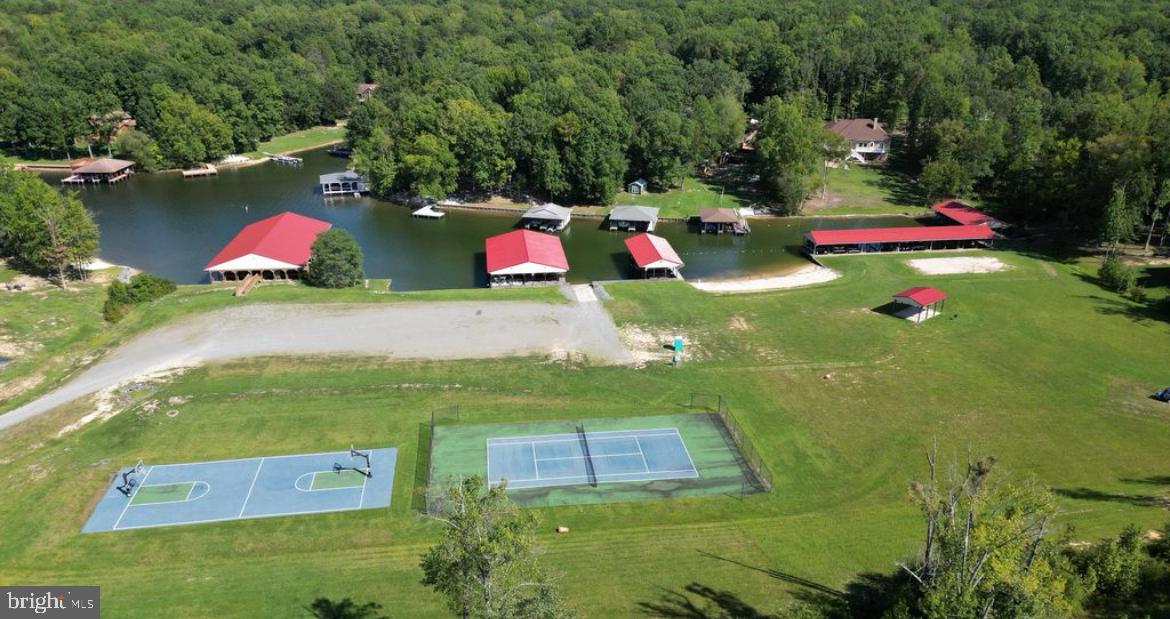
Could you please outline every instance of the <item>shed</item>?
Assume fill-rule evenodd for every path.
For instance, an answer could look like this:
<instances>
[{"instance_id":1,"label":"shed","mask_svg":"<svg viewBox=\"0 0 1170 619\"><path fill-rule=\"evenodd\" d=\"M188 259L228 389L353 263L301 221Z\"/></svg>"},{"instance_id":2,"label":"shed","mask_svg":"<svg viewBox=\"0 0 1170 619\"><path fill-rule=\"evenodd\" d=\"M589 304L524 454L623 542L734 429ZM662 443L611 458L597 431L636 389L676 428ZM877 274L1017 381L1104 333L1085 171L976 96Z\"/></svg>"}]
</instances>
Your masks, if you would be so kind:
<instances>
[{"instance_id":1,"label":"shed","mask_svg":"<svg viewBox=\"0 0 1170 619\"><path fill-rule=\"evenodd\" d=\"M361 175L354 171L348 171L325 174L319 176L319 185L324 196L362 194L369 192Z\"/></svg>"},{"instance_id":2,"label":"shed","mask_svg":"<svg viewBox=\"0 0 1170 619\"><path fill-rule=\"evenodd\" d=\"M639 195L647 191L648 184L647 180L643 178L640 178L627 184L627 192L631 194Z\"/></svg>"},{"instance_id":3,"label":"shed","mask_svg":"<svg viewBox=\"0 0 1170 619\"><path fill-rule=\"evenodd\" d=\"M655 207L632 205L621 205L613 208L608 217L608 226L610 231L621 230L653 232L658 222L660 208Z\"/></svg>"},{"instance_id":4,"label":"shed","mask_svg":"<svg viewBox=\"0 0 1170 619\"><path fill-rule=\"evenodd\" d=\"M896 316L919 323L940 314L945 304L946 294L936 288L925 286L915 286L903 290L893 295L894 303L905 307L901 311L894 312Z\"/></svg>"},{"instance_id":5,"label":"shed","mask_svg":"<svg viewBox=\"0 0 1170 619\"><path fill-rule=\"evenodd\" d=\"M750 229L746 221L735 209L727 208L704 208L699 211L700 232L720 234L729 232L735 234L749 234Z\"/></svg>"},{"instance_id":6,"label":"shed","mask_svg":"<svg viewBox=\"0 0 1170 619\"><path fill-rule=\"evenodd\" d=\"M645 277L660 276L677 277L684 263L666 238L644 232L627 237L624 242L634 262Z\"/></svg>"},{"instance_id":7,"label":"shed","mask_svg":"<svg viewBox=\"0 0 1170 619\"><path fill-rule=\"evenodd\" d=\"M485 241L486 267L489 277L489 286L494 287L554 283L562 282L569 266L559 237L530 230L516 230L489 237Z\"/></svg>"},{"instance_id":8,"label":"shed","mask_svg":"<svg viewBox=\"0 0 1170 619\"><path fill-rule=\"evenodd\" d=\"M132 173L134 162L110 158L102 158L90 162L74 169L71 175L62 180L63 183L79 184L94 183L101 183L112 184L128 178Z\"/></svg>"},{"instance_id":9,"label":"shed","mask_svg":"<svg viewBox=\"0 0 1170 619\"><path fill-rule=\"evenodd\" d=\"M551 203L547 203L531 207L521 216L521 225L526 228L535 229L550 232L563 230L569 223L571 219L571 208L561 206Z\"/></svg>"},{"instance_id":10,"label":"shed","mask_svg":"<svg viewBox=\"0 0 1170 619\"><path fill-rule=\"evenodd\" d=\"M212 282L218 273L220 281L236 281L255 273L266 279L291 279L298 278L309 260L312 244L320 233L331 228L331 223L287 211L244 226L204 267Z\"/></svg>"},{"instance_id":11,"label":"shed","mask_svg":"<svg viewBox=\"0 0 1170 619\"><path fill-rule=\"evenodd\" d=\"M364 103L379 87L379 85L375 83L358 83L355 87L355 92L356 98L359 103Z\"/></svg>"}]
</instances>

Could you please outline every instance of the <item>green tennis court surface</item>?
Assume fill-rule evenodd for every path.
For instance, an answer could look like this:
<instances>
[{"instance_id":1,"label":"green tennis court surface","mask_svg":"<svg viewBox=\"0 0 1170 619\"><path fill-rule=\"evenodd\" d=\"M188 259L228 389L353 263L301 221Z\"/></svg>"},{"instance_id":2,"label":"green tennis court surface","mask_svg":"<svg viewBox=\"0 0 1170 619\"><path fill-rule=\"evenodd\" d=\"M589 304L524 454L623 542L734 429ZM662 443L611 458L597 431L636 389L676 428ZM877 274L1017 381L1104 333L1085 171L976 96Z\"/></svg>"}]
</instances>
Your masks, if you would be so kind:
<instances>
[{"instance_id":1,"label":"green tennis court surface","mask_svg":"<svg viewBox=\"0 0 1170 619\"><path fill-rule=\"evenodd\" d=\"M734 494L755 490L740 454L719 418L713 414L681 414L620 418L606 418L474 425L470 424L436 425L430 462L430 495L435 496L451 477L481 475L494 485L507 478L509 497L525 506L544 506L627 501L678 496Z\"/></svg>"},{"instance_id":2,"label":"green tennis court surface","mask_svg":"<svg viewBox=\"0 0 1170 619\"><path fill-rule=\"evenodd\" d=\"M361 487L366 482L366 478L363 474L350 470L345 470L337 472L314 472L312 475L312 481L308 490L318 490Z\"/></svg>"}]
</instances>

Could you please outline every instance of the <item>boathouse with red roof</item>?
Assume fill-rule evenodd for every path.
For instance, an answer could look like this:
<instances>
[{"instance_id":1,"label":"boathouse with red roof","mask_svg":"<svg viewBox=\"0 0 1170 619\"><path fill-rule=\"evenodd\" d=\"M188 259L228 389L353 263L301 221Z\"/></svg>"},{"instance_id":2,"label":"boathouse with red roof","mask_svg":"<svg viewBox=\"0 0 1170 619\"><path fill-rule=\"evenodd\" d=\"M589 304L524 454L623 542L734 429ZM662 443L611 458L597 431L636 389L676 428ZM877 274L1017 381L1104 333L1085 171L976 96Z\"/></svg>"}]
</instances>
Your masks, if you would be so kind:
<instances>
[{"instance_id":1,"label":"boathouse with red roof","mask_svg":"<svg viewBox=\"0 0 1170 619\"><path fill-rule=\"evenodd\" d=\"M950 199L934 203L931 208L944 224L975 225L984 224L995 230L999 230L1008 226L1004 222L989 215L983 211L956 199Z\"/></svg>"},{"instance_id":2,"label":"boathouse with red roof","mask_svg":"<svg viewBox=\"0 0 1170 619\"><path fill-rule=\"evenodd\" d=\"M650 233L639 233L626 238L624 242L635 264L644 277L679 277L679 269L685 265L667 239Z\"/></svg>"},{"instance_id":3,"label":"boathouse with red roof","mask_svg":"<svg viewBox=\"0 0 1170 619\"><path fill-rule=\"evenodd\" d=\"M204 267L211 281L232 281L240 280L251 274L257 274L266 279L290 279L299 278L308 262L312 245L318 235L331 227L330 223L288 211L246 225Z\"/></svg>"},{"instance_id":4,"label":"boathouse with red roof","mask_svg":"<svg viewBox=\"0 0 1170 619\"><path fill-rule=\"evenodd\" d=\"M935 250L940 249L967 249L992 247L997 235L987 224L970 225L897 227L846 229L817 229L804 233L803 251L811 255Z\"/></svg>"},{"instance_id":5,"label":"boathouse with red roof","mask_svg":"<svg viewBox=\"0 0 1170 619\"><path fill-rule=\"evenodd\" d=\"M490 287L496 287L556 283L563 282L569 267L559 236L521 229L489 237L485 240L486 264Z\"/></svg>"}]
</instances>

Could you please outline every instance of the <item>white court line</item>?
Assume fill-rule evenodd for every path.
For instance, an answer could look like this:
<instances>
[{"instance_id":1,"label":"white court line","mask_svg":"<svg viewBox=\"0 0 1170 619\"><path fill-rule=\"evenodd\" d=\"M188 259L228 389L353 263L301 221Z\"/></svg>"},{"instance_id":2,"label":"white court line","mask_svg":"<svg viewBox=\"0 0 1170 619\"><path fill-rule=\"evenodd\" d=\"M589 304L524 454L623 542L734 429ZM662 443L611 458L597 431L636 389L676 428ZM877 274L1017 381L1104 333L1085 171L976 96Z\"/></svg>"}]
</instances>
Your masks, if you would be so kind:
<instances>
[{"instance_id":1,"label":"white court line","mask_svg":"<svg viewBox=\"0 0 1170 619\"><path fill-rule=\"evenodd\" d=\"M152 465L152 468L163 468L167 467L223 463L253 461L258 460L308 457L330 455L336 456L340 455L349 456L349 450L342 451L320 452L297 454L287 454L266 456L202 461L198 461ZM387 448L354 448L360 451L374 451Z\"/></svg>"},{"instance_id":2,"label":"white court line","mask_svg":"<svg viewBox=\"0 0 1170 619\"><path fill-rule=\"evenodd\" d=\"M144 483L154 469L155 467L152 465L143 476L142 481L133 488L130 496L126 497L127 502L111 530L117 530L120 523L129 508L134 497L137 493L137 489Z\"/></svg>"},{"instance_id":3,"label":"white court line","mask_svg":"<svg viewBox=\"0 0 1170 619\"><path fill-rule=\"evenodd\" d=\"M697 473L693 469L688 468L684 469L666 469L653 471L618 473L609 473L597 474L596 477L617 477L631 475L656 475L662 473L696 473L693 476L697 477ZM570 475L572 476L550 477L509 480L509 483L516 483L536 481L551 481L569 479L578 479L585 476L579 475ZM642 480L629 480L632 481L644 481Z\"/></svg>"},{"instance_id":4,"label":"white court line","mask_svg":"<svg viewBox=\"0 0 1170 619\"><path fill-rule=\"evenodd\" d=\"M554 442L540 439L556 439L561 442L575 439L563 437L576 437L574 433L559 433L557 434L535 435L528 436L496 437L486 439L489 444L499 444L511 441L519 443L541 440L541 442ZM587 435L592 436L610 434L622 434L630 436L636 434L642 436L649 436L677 434L677 428L649 428L647 429L600 431L588 431Z\"/></svg>"},{"instance_id":5,"label":"white court line","mask_svg":"<svg viewBox=\"0 0 1170 619\"><path fill-rule=\"evenodd\" d=\"M328 474L333 475L338 473L329 469L328 471L312 471L301 474L294 482L294 488L298 491L307 493L312 492L317 492L339 490L352 490L357 486L347 486L328 488L313 488L312 485L315 481L315 476L319 474ZM313 481L311 481L308 489L301 488L300 481L307 476L313 476Z\"/></svg>"},{"instance_id":6,"label":"white court line","mask_svg":"<svg viewBox=\"0 0 1170 619\"><path fill-rule=\"evenodd\" d=\"M585 459L584 455L579 456L568 456L562 457L540 458L534 459L538 462L560 460L564 460ZM612 457L640 455L640 452L629 452L627 453L605 454L591 456L592 459Z\"/></svg>"},{"instance_id":7,"label":"white court line","mask_svg":"<svg viewBox=\"0 0 1170 619\"><path fill-rule=\"evenodd\" d=\"M210 483L200 480L181 480L183 481L169 482L158 484L153 484L137 487L152 487L169 486L187 483L191 484L184 500L167 500L144 503L131 504L134 507L141 507L157 505L168 505L189 502L200 499L207 495L210 491ZM205 492L193 498L191 496L200 485L207 488Z\"/></svg>"},{"instance_id":8,"label":"white court line","mask_svg":"<svg viewBox=\"0 0 1170 619\"><path fill-rule=\"evenodd\" d=\"M180 526L194 524L213 523L240 520L240 517L228 517L194 520L178 522L158 523L124 527L118 530L126 530L163 527ZM357 511L352 507L342 507L317 510L309 510L290 512L284 512L268 514L260 514L246 517L248 519L253 519L300 515L329 513L351 511Z\"/></svg>"},{"instance_id":9,"label":"white court line","mask_svg":"<svg viewBox=\"0 0 1170 619\"><path fill-rule=\"evenodd\" d=\"M364 498L366 490L366 486L369 478L368 476L363 475L363 481L360 498L359 499L359 503L357 509L361 509L364 502Z\"/></svg>"},{"instance_id":10,"label":"white court line","mask_svg":"<svg viewBox=\"0 0 1170 619\"><path fill-rule=\"evenodd\" d=\"M644 470L647 473L651 472L648 465L645 455L637 436L634 437L634 438L639 451L638 452L641 458L643 464Z\"/></svg>"},{"instance_id":11,"label":"white court line","mask_svg":"<svg viewBox=\"0 0 1170 619\"><path fill-rule=\"evenodd\" d=\"M529 445L533 464L533 472L540 478L540 472L538 463L536 459L535 450L535 443L530 441Z\"/></svg>"},{"instance_id":12,"label":"white court line","mask_svg":"<svg viewBox=\"0 0 1170 619\"><path fill-rule=\"evenodd\" d=\"M255 473L244 502L239 513L236 517L238 519L243 517L244 512L252 494L254 487L264 463L265 458L261 458Z\"/></svg>"},{"instance_id":13,"label":"white court line","mask_svg":"<svg viewBox=\"0 0 1170 619\"><path fill-rule=\"evenodd\" d=\"M677 436L679 442L682 446L685 455L686 455L692 471L694 471L696 479L699 475L698 471L690 454L685 442L677 428L674 428L675 435Z\"/></svg>"}]
</instances>

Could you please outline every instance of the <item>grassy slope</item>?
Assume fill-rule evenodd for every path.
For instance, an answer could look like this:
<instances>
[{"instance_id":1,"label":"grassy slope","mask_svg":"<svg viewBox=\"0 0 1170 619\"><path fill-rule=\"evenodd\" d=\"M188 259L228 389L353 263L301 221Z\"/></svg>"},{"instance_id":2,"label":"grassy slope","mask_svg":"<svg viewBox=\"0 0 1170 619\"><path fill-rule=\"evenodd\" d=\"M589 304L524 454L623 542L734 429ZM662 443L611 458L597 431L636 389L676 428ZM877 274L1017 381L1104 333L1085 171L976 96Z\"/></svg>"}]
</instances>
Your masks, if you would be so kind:
<instances>
[{"instance_id":1,"label":"grassy slope","mask_svg":"<svg viewBox=\"0 0 1170 619\"><path fill-rule=\"evenodd\" d=\"M912 195L908 177L891 167L865 166L853 164L849 169L829 168L827 183L831 204L822 206L815 199L805 206L804 215L873 215L896 214L925 215L930 212ZM820 196L817 188L816 197Z\"/></svg>"},{"instance_id":2,"label":"grassy slope","mask_svg":"<svg viewBox=\"0 0 1170 619\"><path fill-rule=\"evenodd\" d=\"M393 616L445 616L439 600L419 586L418 555L439 529L410 510L423 422L432 407L457 403L474 422L675 412L691 390L721 391L765 454L777 479L775 492L746 498L721 497L539 510L546 527L568 525L572 534L542 534L548 562L566 575L561 581L571 602L587 616L638 616L642 604L676 604L680 592L701 607L722 591L764 611L841 586L859 571L886 570L914 549L919 533L915 510L906 502L906 482L923 474L922 450L936 437L943 455L962 459L968 449L995 454L1006 473L1037 476L1065 495L1063 523L1075 524L1080 537L1104 536L1130 521L1149 528L1166 519L1165 511L1140 505L1144 496L1167 492L1154 478L1165 475L1170 410L1145 398L1159 382L1170 331L1164 322L1136 319L1127 303L1087 282L1076 266L1001 252L1017 268L1007 273L927 278L914 276L894 255L829 259L845 276L820 288L745 296L710 297L677 283L611 285L618 321L685 331L702 358L675 370L659 364L642 370L572 367L523 360L397 364L368 360L255 360L197 370L148 397L193 396L174 419L136 409L62 439L47 438L70 410L21 428L0 443L0 482L8 489L0 507L0 581L101 583L107 609L124 617L290 615L318 595L380 601ZM354 441L400 448L392 509L81 536L78 530L113 467L140 458L161 462L331 449ZM872 311L900 287L928 280L951 294L947 316L916 326Z\"/></svg>"},{"instance_id":3,"label":"grassy slope","mask_svg":"<svg viewBox=\"0 0 1170 619\"><path fill-rule=\"evenodd\" d=\"M687 218L697 216L700 209L710 207L735 207L748 206L753 202L749 199L726 192L721 199L720 192L721 185L710 179L697 179L689 176L684 180L682 188L660 193L652 192L637 195L621 192L615 198L615 204L631 204L657 207L661 209L660 217L680 217Z\"/></svg>"},{"instance_id":4,"label":"grassy slope","mask_svg":"<svg viewBox=\"0 0 1170 619\"><path fill-rule=\"evenodd\" d=\"M337 143L343 141L345 137L345 128L342 124L335 126L319 126L275 137L267 141L259 143L254 151L244 154L253 158L259 158L266 152L278 154L292 153Z\"/></svg>"}]
</instances>

